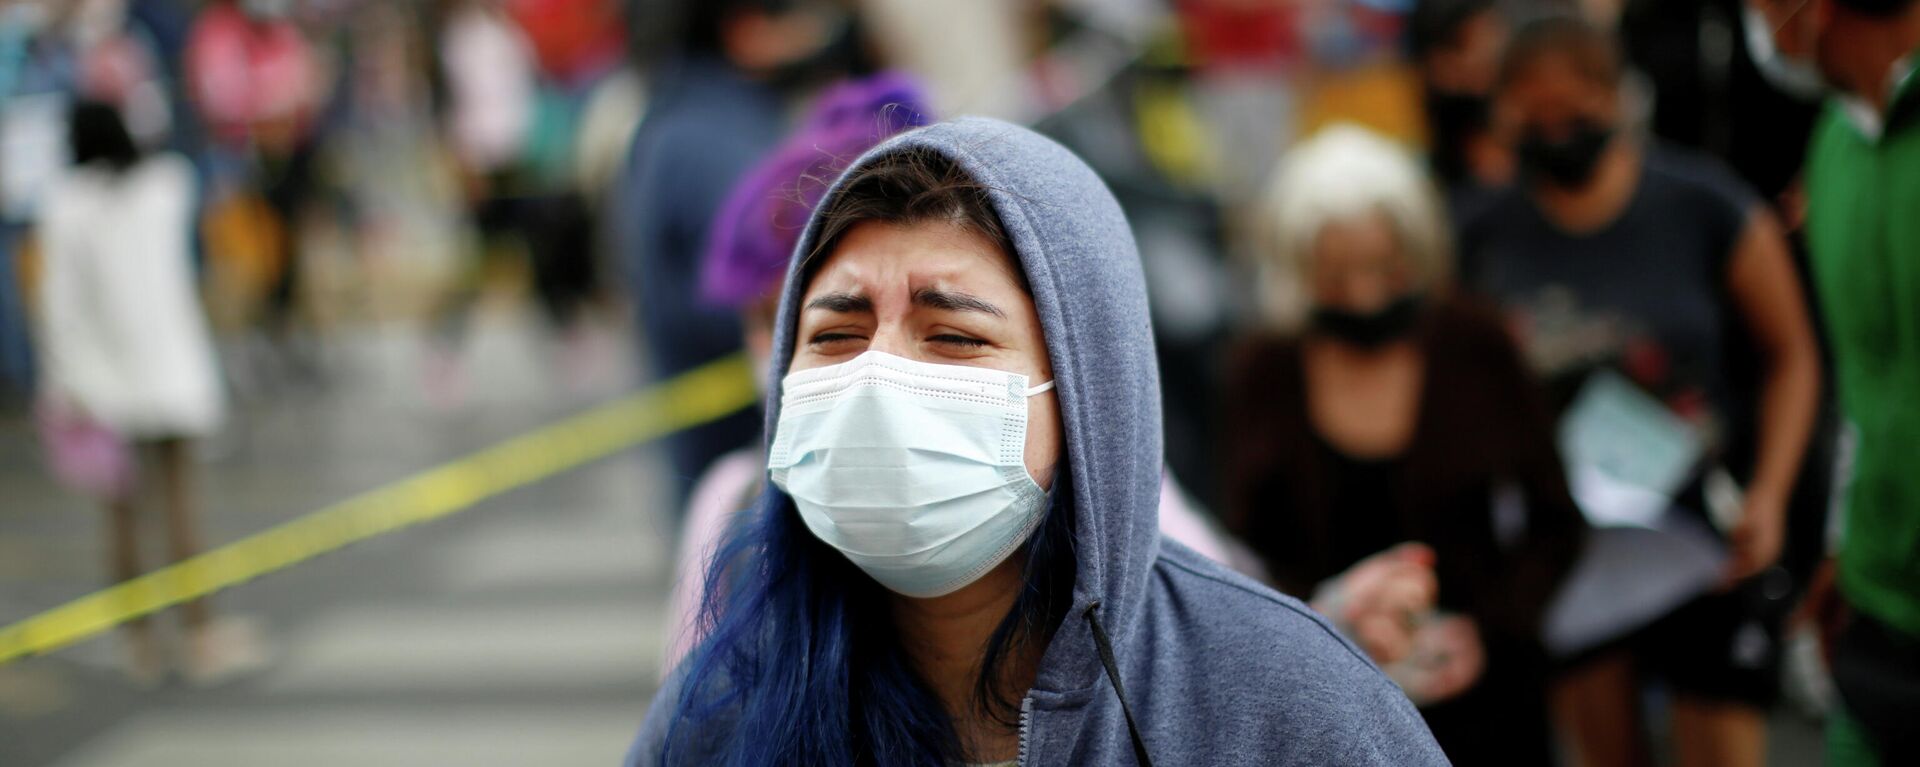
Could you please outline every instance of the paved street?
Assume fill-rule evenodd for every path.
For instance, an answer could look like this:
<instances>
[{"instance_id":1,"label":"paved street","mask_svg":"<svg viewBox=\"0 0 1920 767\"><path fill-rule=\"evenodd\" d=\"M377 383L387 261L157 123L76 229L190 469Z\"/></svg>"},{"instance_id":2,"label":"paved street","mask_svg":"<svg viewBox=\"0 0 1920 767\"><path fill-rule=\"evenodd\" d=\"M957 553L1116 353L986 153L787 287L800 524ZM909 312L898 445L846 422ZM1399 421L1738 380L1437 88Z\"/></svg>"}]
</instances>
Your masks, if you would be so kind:
<instances>
[{"instance_id":1,"label":"paved street","mask_svg":"<svg viewBox=\"0 0 1920 767\"><path fill-rule=\"evenodd\" d=\"M656 683L669 551L660 532L662 461L645 449L607 459L488 501L458 515L368 541L234 588L217 597L218 610L259 624L271 662L264 670L206 690L175 681L156 689L138 689L120 670L123 646L111 634L53 654L0 667L0 765L79 767L231 765L613 764L623 754ZM419 337L394 330L339 338L330 349L331 382L318 393L284 392L245 407L227 434L205 446L201 478L210 541L230 541L513 435L624 391L631 367L617 338L596 339L603 353L574 394L558 395L556 347L523 321L503 316L481 321L469 347L468 401L457 408L432 408L419 393ZM103 586L101 513L45 479L25 418L13 413L0 426L0 623L10 623Z\"/></svg>"}]
</instances>

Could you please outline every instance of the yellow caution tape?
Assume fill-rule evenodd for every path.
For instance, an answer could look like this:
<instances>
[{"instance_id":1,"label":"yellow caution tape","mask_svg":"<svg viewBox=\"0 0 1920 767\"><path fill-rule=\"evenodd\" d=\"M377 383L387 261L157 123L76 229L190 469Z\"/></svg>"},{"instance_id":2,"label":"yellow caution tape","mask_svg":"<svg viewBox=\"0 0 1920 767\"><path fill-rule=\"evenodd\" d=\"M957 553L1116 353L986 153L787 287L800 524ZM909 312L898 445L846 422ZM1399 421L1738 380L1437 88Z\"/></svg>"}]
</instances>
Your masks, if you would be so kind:
<instances>
[{"instance_id":1,"label":"yellow caution tape","mask_svg":"<svg viewBox=\"0 0 1920 767\"><path fill-rule=\"evenodd\" d=\"M635 445L724 417L752 404L757 397L748 362L739 354L691 370L669 381L489 447L481 451L318 510L271 529L80 598L0 630L0 666L26 655L50 652L128 621L182 602L198 598L356 542L465 510L482 500L577 467Z\"/></svg>"}]
</instances>

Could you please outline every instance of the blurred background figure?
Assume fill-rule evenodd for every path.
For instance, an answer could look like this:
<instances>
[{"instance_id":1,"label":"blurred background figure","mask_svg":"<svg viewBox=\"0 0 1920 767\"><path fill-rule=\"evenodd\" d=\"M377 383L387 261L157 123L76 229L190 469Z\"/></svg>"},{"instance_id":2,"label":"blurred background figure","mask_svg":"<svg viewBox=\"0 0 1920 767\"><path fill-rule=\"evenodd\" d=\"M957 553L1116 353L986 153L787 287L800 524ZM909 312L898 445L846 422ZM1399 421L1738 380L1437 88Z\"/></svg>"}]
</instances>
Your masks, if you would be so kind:
<instances>
[{"instance_id":1,"label":"blurred background figure","mask_svg":"<svg viewBox=\"0 0 1920 767\"><path fill-rule=\"evenodd\" d=\"M71 95L78 85L81 53L113 31L112 8L102 9L98 3L58 5L45 2L12 2L0 8L0 379L16 407L32 389L34 369L24 298L31 277L21 265L31 249L29 233L51 184L67 170L69 152L66 126Z\"/></svg>"},{"instance_id":2,"label":"blurred background figure","mask_svg":"<svg viewBox=\"0 0 1920 767\"><path fill-rule=\"evenodd\" d=\"M68 120L75 171L49 193L40 229L45 255L42 322L46 379L41 401L43 432L56 467L106 503L111 573L120 581L142 574L141 531L156 513L165 525L168 561L179 562L199 552L201 544L192 442L213 432L224 415L222 384L197 291L189 246L194 194L192 168L174 155L145 156L114 105L80 100ZM254 660L236 633L214 623L206 599L182 606L185 639L183 669L198 679L213 679ZM131 675L145 683L156 681L169 663L149 620L128 623Z\"/></svg>"},{"instance_id":3,"label":"blurred background figure","mask_svg":"<svg viewBox=\"0 0 1920 767\"><path fill-rule=\"evenodd\" d=\"M942 114L972 114L1024 121L1037 117L1041 109L1035 80L1029 74L1035 39L1035 18L1047 12L1046 4L1011 0L986 0L964 3L928 3L915 0L857 0L851 4L870 25L872 41L880 56L927 81L934 106Z\"/></svg>"},{"instance_id":4,"label":"blurred background figure","mask_svg":"<svg viewBox=\"0 0 1920 767\"><path fill-rule=\"evenodd\" d=\"M1408 55L1421 72L1429 160L1434 174L1457 218L1462 208L1470 209L1510 182L1514 176L1513 157L1492 127L1492 94L1509 33L1509 21L1502 5L1494 0L1418 0L1407 18Z\"/></svg>"},{"instance_id":5,"label":"blurred background figure","mask_svg":"<svg viewBox=\"0 0 1920 767\"><path fill-rule=\"evenodd\" d=\"M1451 283L1451 236L1440 199L1412 154L1365 129L1342 125L1325 129L1290 150L1269 189L1266 212L1274 243L1263 265L1268 291L1306 290L1305 301L1271 300L1273 332L1251 336L1236 346L1223 404L1232 421L1226 446L1230 527L1260 553L1279 587L1307 599L1355 636L1413 696L1449 758L1460 764L1536 764L1552 760L1546 711L1547 661L1536 639L1545 607L1580 546L1584 522L1567 492L1544 403L1495 313L1455 296ZM1422 565L1397 578L1368 579L1366 572L1382 559Z\"/></svg>"},{"instance_id":6,"label":"blurred background figure","mask_svg":"<svg viewBox=\"0 0 1920 767\"><path fill-rule=\"evenodd\" d=\"M740 349L741 330L733 314L704 305L699 298L699 273L711 222L737 180L781 137L790 102L835 73L863 70L857 28L844 8L818 1L730 0L686 3L679 11L684 36L655 66L647 114L633 140L618 204L619 247L652 375L671 376ZM748 443L759 429L754 413L746 412L670 437L667 443L682 502L701 471L723 453Z\"/></svg>"},{"instance_id":7,"label":"blurred background figure","mask_svg":"<svg viewBox=\"0 0 1920 767\"><path fill-rule=\"evenodd\" d=\"M291 0L215 0L204 5L193 21L185 53L185 90L207 132L204 170L209 190L207 205L214 233L256 240L254 248L223 247L222 252L252 250L253 293L241 322L260 329L268 356L247 370L299 383L314 383L319 373L315 338L303 316L303 276L309 268L301 230L319 189L316 164L319 137L315 131L333 94L333 73L291 16L297 8Z\"/></svg>"},{"instance_id":8,"label":"blurred background figure","mask_svg":"<svg viewBox=\"0 0 1920 767\"><path fill-rule=\"evenodd\" d=\"M576 158L589 150L583 124L596 87L618 65L623 48L604 18L591 12L602 4L572 0L509 3L502 0L472 0L452 4L440 21L439 68L443 117L473 238L461 285L448 293L437 311L441 346L426 371L426 385L445 406L462 402L466 385L459 360L474 301L510 260L525 270L540 308L564 345L563 368L574 390L590 372L591 347L584 314L601 297L594 220Z\"/></svg>"},{"instance_id":9,"label":"blurred background figure","mask_svg":"<svg viewBox=\"0 0 1920 767\"><path fill-rule=\"evenodd\" d=\"M1749 0L1682 0L1675 2L1625 4L1615 23L1625 54L1652 98L1646 128L1664 142L1714 155L1769 206L1785 232L1793 265L1818 338L1827 338L1818 294L1814 290L1804 228L1807 206L1802 172L1814 124L1821 111L1826 90L1816 66L1786 54L1774 38L1777 30L1786 47L1800 52L1810 39L1801 34L1801 11L1813 11L1810 4ZM1791 578L1775 605L1797 601L1817 576L1816 569L1826 553L1829 523L1836 491L1842 421L1838 409L1829 347L1821 343L1822 373L1818 413L1787 507L1786 533L1778 566ZM1812 630L1789 625L1788 649L1806 659L1817 645ZM1808 695L1788 689L1804 705L1819 705L1818 685L1795 684ZM1802 664L1816 677L1825 673L1817 663ZM1808 679L1808 674L1789 668L1789 678Z\"/></svg>"},{"instance_id":10,"label":"blurred background figure","mask_svg":"<svg viewBox=\"0 0 1920 767\"><path fill-rule=\"evenodd\" d=\"M460 178L470 225L477 236L471 254L466 287L450 292L440 322L447 346L427 374L427 386L449 403L461 399L456 357L470 305L482 286L491 255L512 245L501 241L516 224L512 203L535 119L537 89L534 51L501 2L490 0L467 0L453 3L439 26L438 50L447 138Z\"/></svg>"},{"instance_id":11,"label":"blurred background figure","mask_svg":"<svg viewBox=\"0 0 1920 767\"><path fill-rule=\"evenodd\" d=\"M1779 225L1766 205L1714 161L1667 148L1643 134L1616 39L1583 19L1549 16L1519 30L1501 66L1496 108L1519 162L1520 182L1461 226L1462 252L1468 283L1500 303L1515 324L1531 365L1555 387L1561 408L1595 370L1617 370L1702 436L1705 468L1673 501L1677 508L1720 525L1729 546L1724 590L1699 597L1628 642L1625 652L1601 651L1569 673L1557 697L1558 715L1583 763L1618 764L1643 760L1636 673L1655 674L1671 685L1674 744L1683 764L1759 764L1765 757L1765 712L1777 696L1782 621L1788 608L1786 573L1777 568L1789 500L1817 404L1819 356ZM1753 350L1754 367L1740 365L1742 349Z\"/></svg>"},{"instance_id":12,"label":"blurred background figure","mask_svg":"<svg viewBox=\"0 0 1920 767\"><path fill-rule=\"evenodd\" d=\"M1920 208L1920 47L1920 3L1909 0L1831 0L1803 9L1772 3L1759 4L1764 17L1773 24L1779 65L1791 71L1819 76L1835 92L1819 119L1806 167L1806 231L1815 282L1829 330L1842 409L1854 435L1851 480L1847 488L1837 564L1837 590L1815 594L1813 613L1828 617L1831 668L1839 699L1827 722L1827 759L1831 765L1890 765L1920 761L1920 736L1910 724L1920 716L1920 557L1920 479L1911 469L1915 448L1920 446L1920 415L1911 395L1920 379L1920 279L1920 223L1911 212Z\"/></svg>"}]
</instances>

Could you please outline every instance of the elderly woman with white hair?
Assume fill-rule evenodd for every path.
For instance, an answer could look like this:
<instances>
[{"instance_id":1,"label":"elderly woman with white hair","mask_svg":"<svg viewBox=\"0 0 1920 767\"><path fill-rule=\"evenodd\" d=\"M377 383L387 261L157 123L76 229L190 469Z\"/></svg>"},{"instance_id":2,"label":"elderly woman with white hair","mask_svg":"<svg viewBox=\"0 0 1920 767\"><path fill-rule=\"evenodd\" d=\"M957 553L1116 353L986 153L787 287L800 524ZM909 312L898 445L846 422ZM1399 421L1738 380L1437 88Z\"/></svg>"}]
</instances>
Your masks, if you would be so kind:
<instances>
[{"instance_id":1,"label":"elderly woman with white hair","mask_svg":"<svg viewBox=\"0 0 1920 767\"><path fill-rule=\"evenodd\" d=\"M1261 219L1272 236L1262 261L1262 300L1271 326L1234 345L1225 398L1234 423L1225 446L1228 525L1262 556L1279 588L1307 598L1350 632L1416 700L1441 746L1457 764L1551 762L1545 693L1549 668L1536 639L1544 608L1577 552L1586 527L1566 488L1545 405L1497 315L1450 292L1451 240L1440 202L1417 160L1396 144L1355 126L1334 126L1302 142L1282 161L1265 199Z\"/></svg>"}]
</instances>

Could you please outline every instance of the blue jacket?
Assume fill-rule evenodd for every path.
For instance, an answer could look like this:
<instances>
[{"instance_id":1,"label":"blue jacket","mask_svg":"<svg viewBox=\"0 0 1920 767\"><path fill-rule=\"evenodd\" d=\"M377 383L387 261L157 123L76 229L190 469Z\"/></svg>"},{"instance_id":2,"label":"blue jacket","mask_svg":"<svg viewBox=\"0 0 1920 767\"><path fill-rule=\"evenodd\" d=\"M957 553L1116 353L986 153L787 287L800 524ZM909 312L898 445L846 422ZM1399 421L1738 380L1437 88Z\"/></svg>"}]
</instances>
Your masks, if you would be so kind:
<instances>
[{"instance_id":1,"label":"blue jacket","mask_svg":"<svg viewBox=\"0 0 1920 767\"><path fill-rule=\"evenodd\" d=\"M1144 277L1129 226L1113 196L1094 172L1068 150L1029 130L995 120L966 118L902 134L854 162L856 167L886 153L921 147L948 156L988 189L1032 288L1055 374L1078 521L1074 606L1045 649L1034 686L1021 703L1020 765L1110 765L1136 762L1135 734L1155 765L1438 765L1447 763L1414 707L1355 647L1305 606L1160 536L1157 517L1162 461L1160 395ZM768 408L769 433L778 419L779 381L791 356L801 286L790 271L778 321ZM634 764L655 764L679 696L672 681L656 700L629 758ZM796 251L809 252L818 233L815 221ZM1111 662L1103 662L1100 637L1110 638Z\"/></svg>"}]
</instances>

